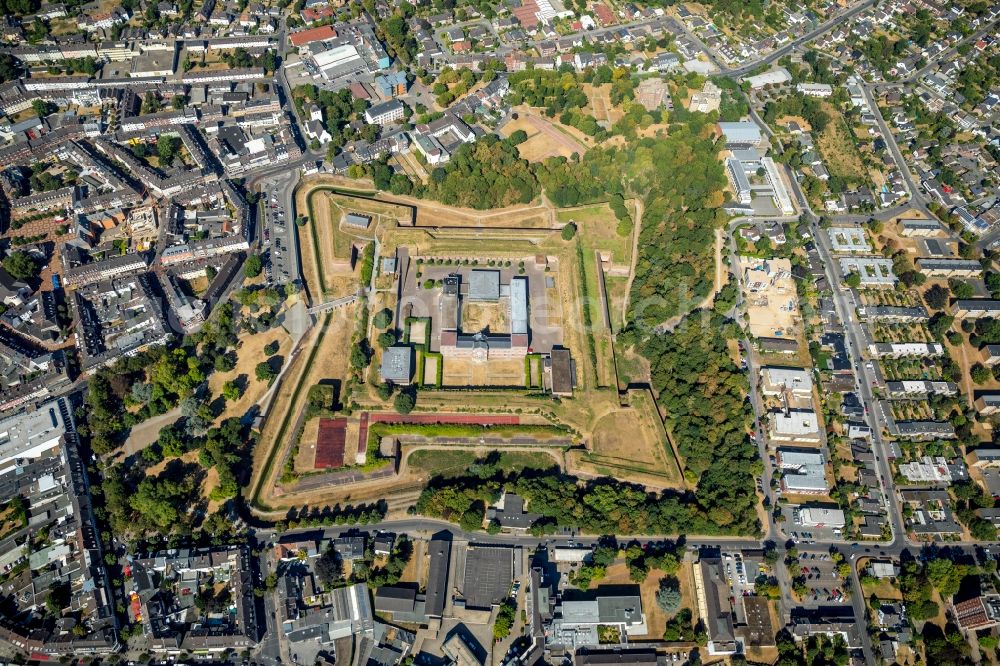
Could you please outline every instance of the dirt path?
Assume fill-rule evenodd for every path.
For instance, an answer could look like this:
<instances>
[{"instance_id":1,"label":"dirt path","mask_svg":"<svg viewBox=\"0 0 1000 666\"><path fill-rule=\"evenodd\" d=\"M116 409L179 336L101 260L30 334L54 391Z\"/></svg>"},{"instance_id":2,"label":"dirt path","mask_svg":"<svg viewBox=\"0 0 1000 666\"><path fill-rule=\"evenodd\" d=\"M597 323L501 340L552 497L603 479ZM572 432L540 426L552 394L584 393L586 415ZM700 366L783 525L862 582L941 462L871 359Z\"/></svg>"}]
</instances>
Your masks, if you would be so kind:
<instances>
[{"instance_id":1,"label":"dirt path","mask_svg":"<svg viewBox=\"0 0 1000 666\"><path fill-rule=\"evenodd\" d=\"M638 253L638 246L640 231L644 209L643 203L641 199L635 199L635 218L633 226L633 243L631 255L630 269L622 305L622 326L627 320L627 313L632 285L634 279Z\"/></svg>"},{"instance_id":2,"label":"dirt path","mask_svg":"<svg viewBox=\"0 0 1000 666\"><path fill-rule=\"evenodd\" d=\"M705 297L701 302L692 307L686 312L675 316L660 324L657 329L663 331L667 331L671 330L689 313L709 306L722 287L724 273L723 268L722 251L724 244L724 230L720 228L715 230L716 241L715 244L715 279L712 292Z\"/></svg>"},{"instance_id":3,"label":"dirt path","mask_svg":"<svg viewBox=\"0 0 1000 666\"><path fill-rule=\"evenodd\" d=\"M973 406L974 389L972 383L970 372L970 367L965 344L961 345L963 376L964 392L967 398L968 405L971 409Z\"/></svg>"},{"instance_id":4,"label":"dirt path","mask_svg":"<svg viewBox=\"0 0 1000 666\"><path fill-rule=\"evenodd\" d=\"M419 199L403 196L394 196L391 200L409 205L417 206L419 210L417 226L456 226L482 224L487 220L507 218L521 216L526 213L539 212L551 215L553 206L543 195L538 202L530 205L521 205L484 211L447 205L424 199ZM427 225L420 221L419 217L429 217L435 220L434 224Z\"/></svg>"},{"instance_id":5,"label":"dirt path","mask_svg":"<svg viewBox=\"0 0 1000 666\"><path fill-rule=\"evenodd\" d=\"M175 422L181 415L180 407L178 406L160 415L152 417L132 428L124 445L112 453L114 460L121 460L140 452L147 447L157 441L159 433L162 428Z\"/></svg>"}]
</instances>

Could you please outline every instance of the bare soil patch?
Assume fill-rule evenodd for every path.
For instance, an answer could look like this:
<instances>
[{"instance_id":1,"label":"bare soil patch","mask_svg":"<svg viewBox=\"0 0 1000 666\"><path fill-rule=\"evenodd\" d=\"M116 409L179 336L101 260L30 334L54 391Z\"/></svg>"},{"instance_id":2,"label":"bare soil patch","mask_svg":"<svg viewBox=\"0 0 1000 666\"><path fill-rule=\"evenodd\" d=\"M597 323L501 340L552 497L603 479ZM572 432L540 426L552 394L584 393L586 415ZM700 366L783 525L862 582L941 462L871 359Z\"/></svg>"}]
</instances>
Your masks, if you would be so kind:
<instances>
[{"instance_id":1,"label":"bare soil patch","mask_svg":"<svg viewBox=\"0 0 1000 666\"><path fill-rule=\"evenodd\" d=\"M509 325L507 309L502 304L466 302L462 307L462 331L477 332L488 328L491 332L498 333L509 332Z\"/></svg>"}]
</instances>

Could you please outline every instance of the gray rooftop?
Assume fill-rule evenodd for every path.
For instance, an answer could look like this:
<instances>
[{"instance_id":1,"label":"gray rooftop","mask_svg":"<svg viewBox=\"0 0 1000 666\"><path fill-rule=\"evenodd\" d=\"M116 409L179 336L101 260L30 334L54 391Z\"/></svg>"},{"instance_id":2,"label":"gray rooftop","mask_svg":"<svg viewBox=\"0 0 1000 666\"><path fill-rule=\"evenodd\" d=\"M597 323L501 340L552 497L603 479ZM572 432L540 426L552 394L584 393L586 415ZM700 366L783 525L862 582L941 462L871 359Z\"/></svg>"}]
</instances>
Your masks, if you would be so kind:
<instances>
[{"instance_id":1,"label":"gray rooftop","mask_svg":"<svg viewBox=\"0 0 1000 666\"><path fill-rule=\"evenodd\" d=\"M382 360L379 372L383 380L399 383L408 383L412 377L413 367L413 350L408 346L395 346L386 349L383 353Z\"/></svg>"},{"instance_id":2,"label":"gray rooftop","mask_svg":"<svg viewBox=\"0 0 1000 666\"><path fill-rule=\"evenodd\" d=\"M499 299L500 293L500 272L495 270L471 270L469 278L469 286L468 297L471 300L490 301L495 301Z\"/></svg>"}]
</instances>

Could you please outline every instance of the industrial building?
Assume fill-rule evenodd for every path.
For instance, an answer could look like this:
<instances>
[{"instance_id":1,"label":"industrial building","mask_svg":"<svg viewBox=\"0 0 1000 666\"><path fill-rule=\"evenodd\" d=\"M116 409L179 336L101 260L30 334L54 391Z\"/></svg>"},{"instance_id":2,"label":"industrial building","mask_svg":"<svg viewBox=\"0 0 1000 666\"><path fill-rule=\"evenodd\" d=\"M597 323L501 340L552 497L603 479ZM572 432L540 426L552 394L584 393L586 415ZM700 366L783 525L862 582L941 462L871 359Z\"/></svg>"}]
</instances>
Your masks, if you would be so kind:
<instances>
[{"instance_id":1,"label":"industrial building","mask_svg":"<svg viewBox=\"0 0 1000 666\"><path fill-rule=\"evenodd\" d=\"M778 448L776 452L777 465L781 472L781 483L784 490L791 493L802 494L823 494L828 492L830 486L827 480L826 473L825 459L821 451L813 450Z\"/></svg>"}]
</instances>

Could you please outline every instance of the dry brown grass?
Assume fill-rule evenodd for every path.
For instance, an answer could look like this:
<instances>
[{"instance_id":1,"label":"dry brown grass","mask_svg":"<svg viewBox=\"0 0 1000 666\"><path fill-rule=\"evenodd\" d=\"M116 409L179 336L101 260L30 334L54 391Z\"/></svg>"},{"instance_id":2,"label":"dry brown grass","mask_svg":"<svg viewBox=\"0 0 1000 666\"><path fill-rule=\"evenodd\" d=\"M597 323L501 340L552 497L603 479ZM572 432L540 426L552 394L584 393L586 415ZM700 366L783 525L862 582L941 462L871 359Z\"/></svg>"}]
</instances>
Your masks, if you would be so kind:
<instances>
[{"instance_id":1,"label":"dry brown grass","mask_svg":"<svg viewBox=\"0 0 1000 666\"><path fill-rule=\"evenodd\" d=\"M524 359L509 360L501 359L492 359L486 362L477 362L467 359L446 358L444 362L443 371L443 383L447 386L524 386Z\"/></svg>"},{"instance_id":2,"label":"dry brown grass","mask_svg":"<svg viewBox=\"0 0 1000 666\"><path fill-rule=\"evenodd\" d=\"M312 418L305 422L298 450L294 463L294 470L299 474L312 471L315 467L316 443L318 439L319 418Z\"/></svg>"},{"instance_id":3,"label":"dry brown grass","mask_svg":"<svg viewBox=\"0 0 1000 666\"><path fill-rule=\"evenodd\" d=\"M210 283L206 275L201 277L195 278L187 281L187 287L191 293L197 296L202 295L207 289Z\"/></svg>"},{"instance_id":4,"label":"dry brown grass","mask_svg":"<svg viewBox=\"0 0 1000 666\"><path fill-rule=\"evenodd\" d=\"M838 176L850 182L855 181L865 172L859 153L842 114L830 102L822 101L821 108L829 115L830 121L824 129L817 137L817 146L824 158L831 175Z\"/></svg>"},{"instance_id":5,"label":"dry brown grass","mask_svg":"<svg viewBox=\"0 0 1000 666\"><path fill-rule=\"evenodd\" d=\"M521 157L532 162L538 162L550 157L564 157L568 158L575 153L581 156L586 152L587 147L568 134L563 132L547 119L526 110L519 114L518 118L506 124L501 132L506 138L518 130L524 130L528 136L527 140L517 146Z\"/></svg>"},{"instance_id":6,"label":"dry brown grass","mask_svg":"<svg viewBox=\"0 0 1000 666\"><path fill-rule=\"evenodd\" d=\"M411 323L409 331L409 339L412 344L424 344L428 341L427 338L428 334L427 323L421 320Z\"/></svg>"},{"instance_id":7,"label":"dry brown grass","mask_svg":"<svg viewBox=\"0 0 1000 666\"><path fill-rule=\"evenodd\" d=\"M810 124L803 118L799 116L782 116L776 121L775 125L780 126L785 124L791 121L797 123L802 130L806 132L811 132L812 129Z\"/></svg>"},{"instance_id":8,"label":"dry brown grass","mask_svg":"<svg viewBox=\"0 0 1000 666\"><path fill-rule=\"evenodd\" d=\"M489 328L491 332L500 333L509 332L509 322L506 308L499 303L494 304L467 302L462 306L462 331L474 332Z\"/></svg>"},{"instance_id":9,"label":"dry brown grass","mask_svg":"<svg viewBox=\"0 0 1000 666\"><path fill-rule=\"evenodd\" d=\"M438 357L434 356L425 357L423 372L423 380L425 384L436 384L437 380L437 371L440 360Z\"/></svg>"},{"instance_id":10,"label":"dry brown grass","mask_svg":"<svg viewBox=\"0 0 1000 666\"><path fill-rule=\"evenodd\" d=\"M683 477L652 400L646 393L635 391L630 394L632 408L610 407L603 416L598 417L592 427L591 436L591 451L587 453L572 451L571 459L578 470L590 475L609 475L618 478L625 478L657 488L685 488Z\"/></svg>"},{"instance_id":11,"label":"dry brown grass","mask_svg":"<svg viewBox=\"0 0 1000 666\"><path fill-rule=\"evenodd\" d=\"M237 363L235 368L228 372L213 372L209 378L209 394L213 396L221 396L223 384L228 381L245 382L246 389L240 399L234 402L227 402L223 411L216 419L216 424L230 417L241 417L255 404L259 402L267 390L268 384L255 379L255 368L258 363L267 359L263 349L266 345L276 340L280 343L276 355L283 357L285 364L291 348L291 337L281 326L265 332L241 337L237 351Z\"/></svg>"},{"instance_id":12,"label":"dry brown grass","mask_svg":"<svg viewBox=\"0 0 1000 666\"><path fill-rule=\"evenodd\" d=\"M589 102L583 109L582 112L591 114L600 122L605 121L612 124L620 120L624 113L620 108L613 106L610 100L609 95L611 88L611 84L607 83L596 86L589 84L583 84L582 89L587 94Z\"/></svg>"},{"instance_id":13,"label":"dry brown grass","mask_svg":"<svg viewBox=\"0 0 1000 666\"><path fill-rule=\"evenodd\" d=\"M276 442L285 414L297 415L301 412L307 399L308 389L322 380L335 379L346 380L348 368L348 345L344 342L350 340L356 323L358 304L350 304L328 316L307 335L297 356L279 388L272 404L261 435L260 442L255 450L255 470L262 470L264 466L263 458L275 446L281 447L275 460L283 460L285 448L292 445L292 431L285 432L284 441ZM276 499L273 494L274 480L281 472L281 464L274 464L271 470L271 479L266 480L262 487L261 502L270 505ZM318 335L324 327L326 321L326 329L312 363L307 366L306 361L310 356L313 345L317 344ZM299 385L304 386L294 402L292 396Z\"/></svg>"}]
</instances>

